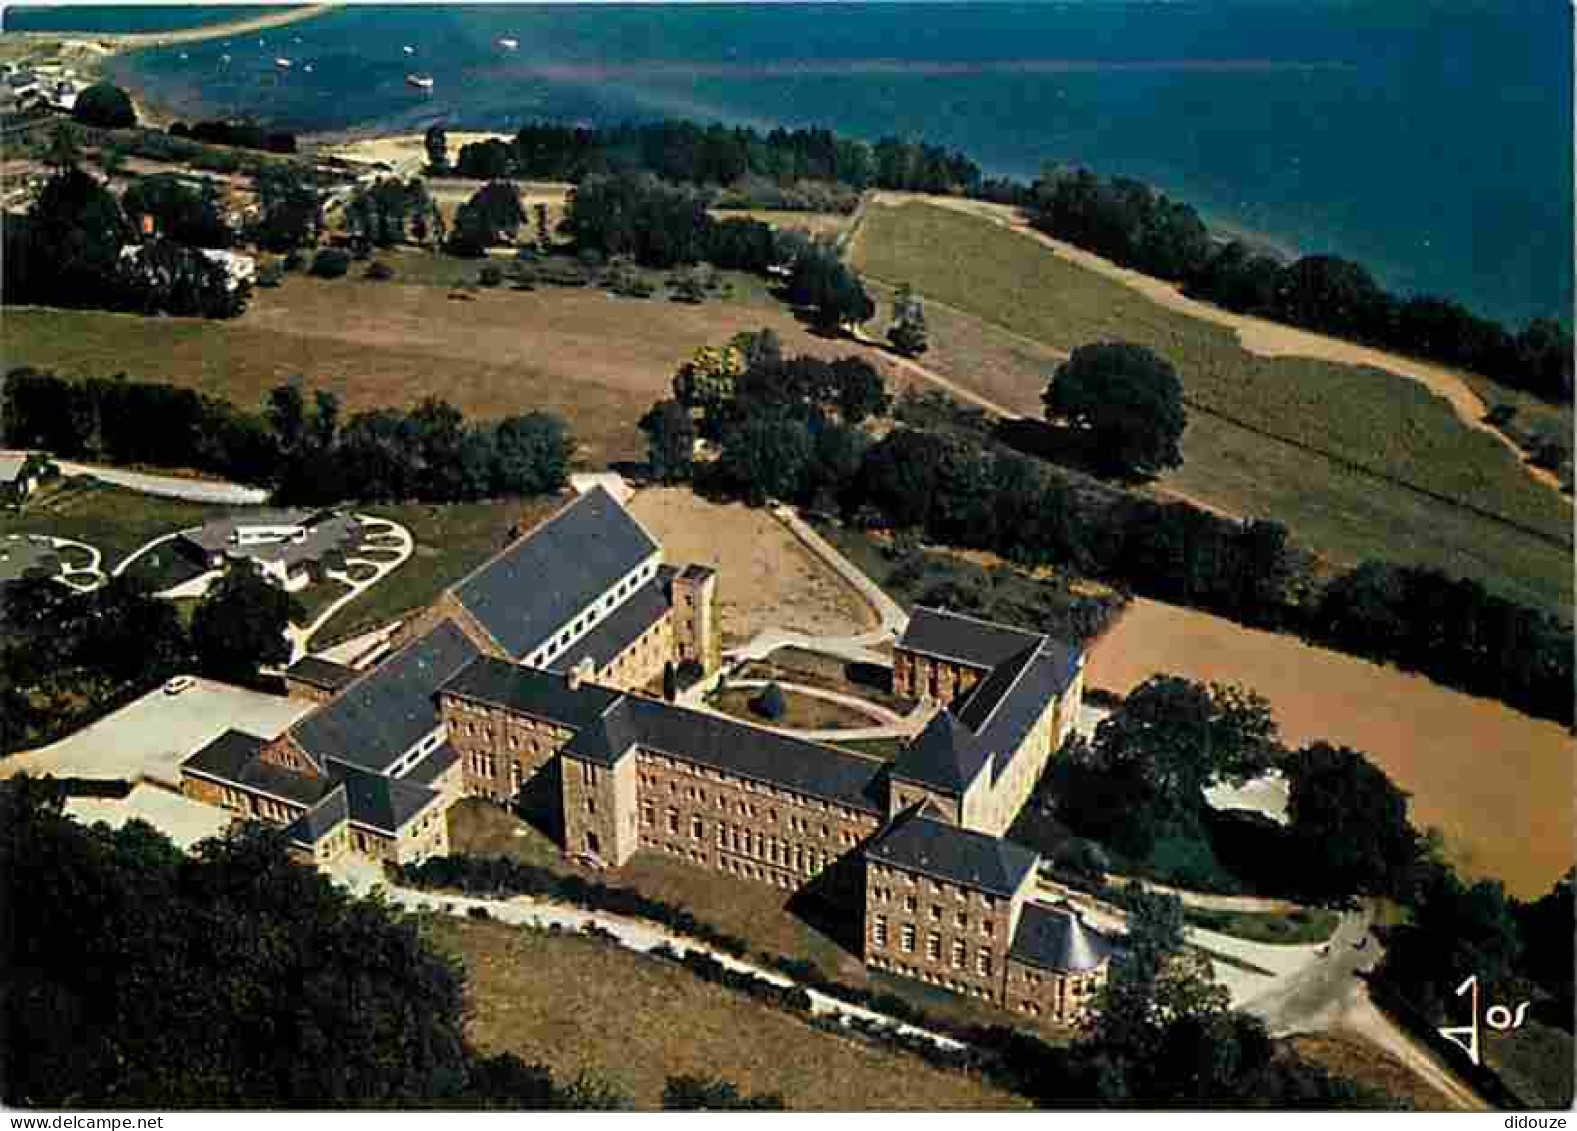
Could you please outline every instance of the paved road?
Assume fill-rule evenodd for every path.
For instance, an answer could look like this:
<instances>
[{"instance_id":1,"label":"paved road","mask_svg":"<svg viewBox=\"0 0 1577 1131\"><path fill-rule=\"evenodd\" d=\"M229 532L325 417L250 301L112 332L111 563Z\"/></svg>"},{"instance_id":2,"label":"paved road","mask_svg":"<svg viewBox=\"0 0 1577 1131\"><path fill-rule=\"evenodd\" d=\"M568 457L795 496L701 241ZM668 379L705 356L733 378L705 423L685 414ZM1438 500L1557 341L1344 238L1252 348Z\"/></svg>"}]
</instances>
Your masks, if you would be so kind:
<instances>
[{"instance_id":1,"label":"paved road","mask_svg":"<svg viewBox=\"0 0 1577 1131\"><path fill-rule=\"evenodd\" d=\"M267 501L268 492L262 489L218 480L192 479L133 471L100 465L54 460L65 476L85 475L119 486L146 494L189 501L227 505L258 505ZM9 479L14 476L28 453L24 451L0 450L0 478Z\"/></svg>"},{"instance_id":2,"label":"paved road","mask_svg":"<svg viewBox=\"0 0 1577 1131\"><path fill-rule=\"evenodd\" d=\"M365 581L354 581L348 572L332 571L328 576L349 586L350 590L325 608L306 626L287 625L286 635L290 642L292 663L306 655L311 637L318 631L344 606L381 581L411 557L415 546L414 539L409 530L402 525L389 520L366 515L357 515L365 525L364 537L375 535L392 535L400 540L400 546L392 547L400 556L388 562L357 555L364 545L346 555L346 566L361 564L374 568L377 572Z\"/></svg>"},{"instance_id":3,"label":"paved road","mask_svg":"<svg viewBox=\"0 0 1577 1131\"><path fill-rule=\"evenodd\" d=\"M729 681L728 687L748 689L764 687L771 683L807 696L838 703L887 719L883 724L868 726L818 729L777 726L758 720L751 720L752 725L810 741L833 742L890 738L907 738L919 732L929 717L931 711L922 704L906 717L863 698L784 680L746 679ZM695 709L725 717L734 717L700 699L688 704Z\"/></svg>"}]
</instances>

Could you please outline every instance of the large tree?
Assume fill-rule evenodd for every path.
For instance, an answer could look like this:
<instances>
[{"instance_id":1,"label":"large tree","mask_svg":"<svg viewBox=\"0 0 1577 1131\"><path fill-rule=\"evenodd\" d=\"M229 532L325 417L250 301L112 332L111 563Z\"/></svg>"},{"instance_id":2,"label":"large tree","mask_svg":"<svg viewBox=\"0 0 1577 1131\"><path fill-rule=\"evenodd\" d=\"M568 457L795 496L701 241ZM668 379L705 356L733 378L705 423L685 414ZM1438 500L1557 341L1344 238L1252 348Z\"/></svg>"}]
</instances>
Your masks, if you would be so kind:
<instances>
[{"instance_id":1,"label":"large tree","mask_svg":"<svg viewBox=\"0 0 1577 1131\"><path fill-rule=\"evenodd\" d=\"M1149 478L1182 464L1181 441L1186 424L1182 384L1172 364L1143 346L1120 341L1080 346L1058 370L1042 396L1048 421L1064 422L1089 435L1091 460L1108 473L1134 478Z\"/></svg>"},{"instance_id":2,"label":"large tree","mask_svg":"<svg viewBox=\"0 0 1577 1131\"><path fill-rule=\"evenodd\" d=\"M1296 865L1300 881L1309 892L1338 898L1353 894L1400 895L1418 856L1417 837L1408 821L1408 797L1359 751L1318 742L1291 753L1281 765L1289 786L1288 811L1291 837L1299 855Z\"/></svg>"},{"instance_id":3,"label":"large tree","mask_svg":"<svg viewBox=\"0 0 1577 1131\"><path fill-rule=\"evenodd\" d=\"M671 484L690 479L694 464L694 446L697 434L692 415L676 400L663 400L656 403L640 420L639 426L647 438L648 466L656 482Z\"/></svg>"},{"instance_id":4,"label":"large tree","mask_svg":"<svg viewBox=\"0 0 1577 1131\"><path fill-rule=\"evenodd\" d=\"M137 116L133 102L125 90L109 82L100 82L89 86L79 93L72 109L72 116L78 122L87 126L107 129L130 128L137 124Z\"/></svg>"},{"instance_id":5,"label":"large tree","mask_svg":"<svg viewBox=\"0 0 1577 1131\"><path fill-rule=\"evenodd\" d=\"M255 680L260 666L284 664L291 658L291 645L284 633L297 606L288 593L268 581L247 562L233 565L197 606L192 622L192 643L201 668L219 679Z\"/></svg>"}]
</instances>

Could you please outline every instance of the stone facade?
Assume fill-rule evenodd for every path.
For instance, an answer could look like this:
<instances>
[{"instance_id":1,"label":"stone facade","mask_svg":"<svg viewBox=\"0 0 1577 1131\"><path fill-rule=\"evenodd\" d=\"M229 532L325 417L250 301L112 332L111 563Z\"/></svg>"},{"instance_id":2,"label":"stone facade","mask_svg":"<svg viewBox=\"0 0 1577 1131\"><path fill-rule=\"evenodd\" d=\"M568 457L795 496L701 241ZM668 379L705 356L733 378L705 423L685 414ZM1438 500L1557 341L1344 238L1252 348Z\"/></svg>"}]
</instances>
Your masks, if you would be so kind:
<instances>
[{"instance_id":1,"label":"stone facade","mask_svg":"<svg viewBox=\"0 0 1577 1131\"><path fill-rule=\"evenodd\" d=\"M1006 971L1004 1008L1042 1021L1067 1026L1079 1024L1086 1016L1096 993L1105 981L1106 969L1104 965L1090 971L1072 972L1045 969L1010 957Z\"/></svg>"},{"instance_id":2,"label":"stone facade","mask_svg":"<svg viewBox=\"0 0 1577 1131\"><path fill-rule=\"evenodd\" d=\"M894 653L893 686L895 694L912 700L949 704L973 688L988 672L984 669L958 661L947 660L906 650L900 646Z\"/></svg>"},{"instance_id":3,"label":"stone facade","mask_svg":"<svg viewBox=\"0 0 1577 1131\"><path fill-rule=\"evenodd\" d=\"M665 753L639 750L633 760L637 779L635 802L639 809L640 847L684 859L694 865L794 892L864 843L880 826L879 816L722 771Z\"/></svg>"},{"instance_id":4,"label":"stone facade","mask_svg":"<svg viewBox=\"0 0 1577 1131\"><path fill-rule=\"evenodd\" d=\"M1007 997L1008 956L1024 901L1033 883L1033 873L1027 876L1020 890L1008 897L892 865L867 863L864 958L866 965L1002 1006Z\"/></svg>"},{"instance_id":5,"label":"stone facade","mask_svg":"<svg viewBox=\"0 0 1577 1131\"><path fill-rule=\"evenodd\" d=\"M562 811L565 849L573 855L585 855L614 866L625 864L637 849L638 790L635 758L624 758L611 767L592 760L576 758L565 754L561 767Z\"/></svg>"},{"instance_id":6,"label":"stone facade","mask_svg":"<svg viewBox=\"0 0 1577 1131\"><path fill-rule=\"evenodd\" d=\"M511 801L528 781L543 769L574 733L554 723L483 703L473 702L446 690L439 693L439 706L450 743L458 755L462 778L461 792L464 796L483 797L502 804Z\"/></svg>"}]
</instances>

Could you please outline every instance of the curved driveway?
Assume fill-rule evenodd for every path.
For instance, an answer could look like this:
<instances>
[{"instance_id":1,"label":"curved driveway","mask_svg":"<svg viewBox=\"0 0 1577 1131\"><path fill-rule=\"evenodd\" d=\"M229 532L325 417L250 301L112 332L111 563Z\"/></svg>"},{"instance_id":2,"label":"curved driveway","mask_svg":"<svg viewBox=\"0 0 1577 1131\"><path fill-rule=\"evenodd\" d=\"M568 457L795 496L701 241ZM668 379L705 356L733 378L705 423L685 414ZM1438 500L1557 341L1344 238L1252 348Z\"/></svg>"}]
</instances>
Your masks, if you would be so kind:
<instances>
[{"instance_id":1,"label":"curved driveway","mask_svg":"<svg viewBox=\"0 0 1577 1131\"><path fill-rule=\"evenodd\" d=\"M268 492L263 489L217 480L195 479L133 471L114 467L63 460L52 460L65 476L82 475L146 494L194 502L227 505L260 505L268 500ZM0 451L0 478L12 478L29 452L17 450Z\"/></svg>"}]
</instances>

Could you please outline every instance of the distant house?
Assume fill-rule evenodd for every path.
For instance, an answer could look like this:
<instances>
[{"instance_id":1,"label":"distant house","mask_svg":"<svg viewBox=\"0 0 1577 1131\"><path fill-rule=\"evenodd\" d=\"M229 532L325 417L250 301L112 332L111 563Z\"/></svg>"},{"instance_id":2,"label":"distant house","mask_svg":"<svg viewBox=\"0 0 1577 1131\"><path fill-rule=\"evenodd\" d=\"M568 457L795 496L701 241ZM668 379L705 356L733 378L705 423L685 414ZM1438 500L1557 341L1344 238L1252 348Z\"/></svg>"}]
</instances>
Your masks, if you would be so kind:
<instances>
[{"instance_id":1,"label":"distant house","mask_svg":"<svg viewBox=\"0 0 1577 1131\"><path fill-rule=\"evenodd\" d=\"M257 566L266 579L292 593L310 584L316 567L321 567L327 558L359 543L363 526L357 517L332 511L285 510L260 510L213 521L182 535L176 544L185 555L207 569L221 569L234 562L247 561Z\"/></svg>"},{"instance_id":2,"label":"distant house","mask_svg":"<svg viewBox=\"0 0 1577 1131\"><path fill-rule=\"evenodd\" d=\"M244 284L254 284L256 276L256 262L255 257L219 249L194 248L197 253L223 269L226 279L226 290L232 292ZM121 247L120 258L124 261L136 261L142 256L144 244L129 244ZM143 234L151 238L156 232L156 223L149 224L153 217L144 217Z\"/></svg>"}]
</instances>

